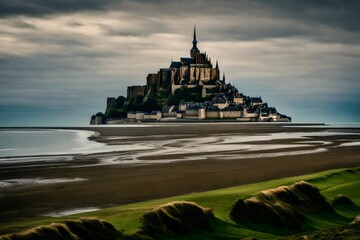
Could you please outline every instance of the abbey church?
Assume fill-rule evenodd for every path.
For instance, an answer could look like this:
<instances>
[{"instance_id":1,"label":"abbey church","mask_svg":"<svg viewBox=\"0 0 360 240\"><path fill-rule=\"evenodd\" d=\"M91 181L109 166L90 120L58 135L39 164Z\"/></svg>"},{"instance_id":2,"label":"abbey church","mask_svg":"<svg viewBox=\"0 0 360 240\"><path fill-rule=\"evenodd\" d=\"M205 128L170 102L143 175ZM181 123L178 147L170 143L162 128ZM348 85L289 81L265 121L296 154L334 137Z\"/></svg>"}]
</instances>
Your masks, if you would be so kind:
<instances>
[{"instance_id":1,"label":"abbey church","mask_svg":"<svg viewBox=\"0 0 360 240\"><path fill-rule=\"evenodd\" d=\"M135 97L138 95L146 94L147 91L153 87L161 87L166 90L169 94L174 95L177 89L185 88L197 88L201 87L201 95L204 97L209 94L220 93L225 82L225 76L224 74L221 79L219 67L217 60L214 68L211 60L206 53L201 53L197 46L196 27L194 26L193 40L192 42L193 46L190 50L190 57L181 57L179 61L172 61L169 67L159 69L158 73L149 73L146 79L146 86L128 86L128 98Z\"/></svg>"}]
</instances>

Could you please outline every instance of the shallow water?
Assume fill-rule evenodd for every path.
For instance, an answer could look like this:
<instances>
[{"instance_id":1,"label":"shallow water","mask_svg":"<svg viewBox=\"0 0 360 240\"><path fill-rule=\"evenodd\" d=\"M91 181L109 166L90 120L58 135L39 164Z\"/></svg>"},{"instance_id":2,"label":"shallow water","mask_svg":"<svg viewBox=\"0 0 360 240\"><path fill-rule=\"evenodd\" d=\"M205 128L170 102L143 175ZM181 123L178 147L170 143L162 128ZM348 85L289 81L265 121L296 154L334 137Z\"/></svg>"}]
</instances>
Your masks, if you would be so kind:
<instances>
[{"instance_id":1,"label":"shallow water","mask_svg":"<svg viewBox=\"0 0 360 240\"><path fill-rule=\"evenodd\" d=\"M62 130L38 130L34 129L32 130L0 130L0 157L21 156L61 154L80 152L86 152L87 149L98 146L99 144L86 140L94 133L90 131Z\"/></svg>"},{"instance_id":2,"label":"shallow water","mask_svg":"<svg viewBox=\"0 0 360 240\"><path fill-rule=\"evenodd\" d=\"M88 208L83 208L69 209L62 211L58 211L50 212L42 214L41 215L41 216L52 217L60 217L77 214L91 212L100 210L100 208L94 207L86 207Z\"/></svg>"},{"instance_id":3,"label":"shallow water","mask_svg":"<svg viewBox=\"0 0 360 240\"><path fill-rule=\"evenodd\" d=\"M0 189L3 188L17 187L21 186L38 185L44 185L61 183L65 183L82 181L86 181L88 179L80 178L53 178L49 179L37 178L22 178L18 179L10 179L0 180Z\"/></svg>"},{"instance_id":4,"label":"shallow water","mask_svg":"<svg viewBox=\"0 0 360 240\"><path fill-rule=\"evenodd\" d=\"M53 155L78 154L85 154L115 151L122 151L136 149L147 149L143 147L136 146L136 148L131 145L110 146L105 144L89 140L88 138L96 133L91 131L81 130L67 130L47 129L43 130L31 129L26 130L20 129L16 129L12 130L0 130L0 162L9 161L37 161L42 160L37 158L18 158L16 159L8 157L21 156L30 156Z\"/></svg>"}]
</instances>

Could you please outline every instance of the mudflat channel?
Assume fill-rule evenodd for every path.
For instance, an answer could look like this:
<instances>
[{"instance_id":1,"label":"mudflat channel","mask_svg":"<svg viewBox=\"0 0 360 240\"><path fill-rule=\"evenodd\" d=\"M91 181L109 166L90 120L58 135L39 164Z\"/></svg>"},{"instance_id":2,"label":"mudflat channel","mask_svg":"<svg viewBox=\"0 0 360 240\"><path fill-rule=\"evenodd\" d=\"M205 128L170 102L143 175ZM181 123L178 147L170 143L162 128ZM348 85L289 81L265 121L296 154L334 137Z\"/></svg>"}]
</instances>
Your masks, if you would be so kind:
<instances>
[{"instance_id":1,"label":"mudflat channel","mask_svg":"<svg viewBox=\"0 0 360 240\"><path fill-rule=\"evenodd\" d=\"M88 154L74 154L43 156L24 156L20 158L11 158L0 163L0 222L8 222L43 216L58 216L62 213L81 212L81 209L95 209L135 202L215 189L316 172L329 169L360 166L360 128L329 128L325 126L300 126L292 124L196 123L170 123L168 124L152 124L112 126L88 128L75 128L79 130L88 130L97 132L89 139L112 146L111 151Z\"/></svg>"}]
</instances>

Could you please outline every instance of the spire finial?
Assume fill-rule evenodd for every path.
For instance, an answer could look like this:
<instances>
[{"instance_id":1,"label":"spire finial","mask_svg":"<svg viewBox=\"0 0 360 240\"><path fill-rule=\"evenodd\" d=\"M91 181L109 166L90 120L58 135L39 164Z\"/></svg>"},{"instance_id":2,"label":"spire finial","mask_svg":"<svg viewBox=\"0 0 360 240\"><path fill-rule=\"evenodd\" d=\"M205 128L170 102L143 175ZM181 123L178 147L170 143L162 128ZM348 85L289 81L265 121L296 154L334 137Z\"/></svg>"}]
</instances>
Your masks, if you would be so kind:
<instances>
[{"instance_id":1,"label":"spire finial","mask_svg":"<svg viewBox=\"0 0 360 240\"><path fill-rule=\"evenodd\" d=\"M193 40L193 44L194 42L197 43L196 34L196 25L194 22L194 29Z\"/></svg>"},{"instance_id":2,"label":"spire finial","mask_svg":"<svg viewBox=\"0 0 360 240\"><path fill-rule=\"evenodd\" d=\"M218 60L216 60L216 69L220 68L219 67L218 64Z\"/></svg>"}]
</instances>

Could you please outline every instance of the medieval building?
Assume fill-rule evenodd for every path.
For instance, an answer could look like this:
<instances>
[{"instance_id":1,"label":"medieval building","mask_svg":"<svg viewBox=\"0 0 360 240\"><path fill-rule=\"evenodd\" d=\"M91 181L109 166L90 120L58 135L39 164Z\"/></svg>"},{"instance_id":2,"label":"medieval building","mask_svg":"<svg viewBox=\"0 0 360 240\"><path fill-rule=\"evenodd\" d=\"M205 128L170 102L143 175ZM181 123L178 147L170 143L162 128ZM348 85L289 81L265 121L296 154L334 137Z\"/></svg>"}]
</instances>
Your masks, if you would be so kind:
<instances>
[{"instance_id":1,"label":"medieval building","mask_svg":"<svg viewBox=\"0 0 360 240\"><path fill-rule=\"evenodd\" d=\"M201 95L204 97L209 94L220 93L222 87L225 83L225 76L224 74L221 80L218 60L214 68L210 59L205 52L200 51L197 46L196 27L194 26L193 40L192 42L193 46L190 50L190 57L181 57L179 61L172 61L168 68L160 68L158 72L148 74L145 86L129 86L127 93L128 93L127 98L135 97L139 95L144 94L153 87L165 89L169 94L174 95L176 90L186 87L187 88L191 88L202 87Z\"/></svg>"}]
</instances>

